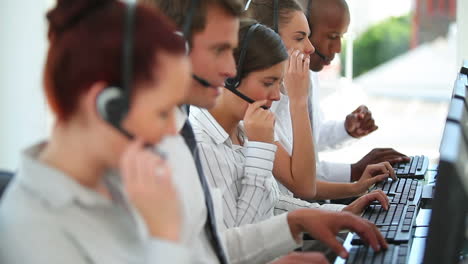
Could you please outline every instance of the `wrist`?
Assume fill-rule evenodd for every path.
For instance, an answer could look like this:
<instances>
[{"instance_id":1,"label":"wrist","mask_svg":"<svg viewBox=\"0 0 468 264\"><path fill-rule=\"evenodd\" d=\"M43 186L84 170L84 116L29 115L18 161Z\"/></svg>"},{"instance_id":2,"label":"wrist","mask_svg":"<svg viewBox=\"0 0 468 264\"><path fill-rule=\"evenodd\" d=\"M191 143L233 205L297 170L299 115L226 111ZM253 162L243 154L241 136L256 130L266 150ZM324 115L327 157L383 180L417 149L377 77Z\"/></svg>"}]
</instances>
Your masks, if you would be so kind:
<instances>
[{"instance_id":1,"label":"wrist","mask_svg":"<svg viewBox=\"0 0 468 264\"><path fill-rule=\"evenodd\" d=\"M362 193L362 187L360 182L358 181L351 183L351 189L350 187L353 196L356 196Z\"/></svg>"},{"instance_id":2,"label":"wrist","mask_svg":"<svg viewBox=\"0 0 468 264\"><path fill-rule=\"evenodd\" d=\"M299 209L288 213L287 218L288 223L292 237L297 241L300 241L302 234L304 230L301 223L303 216L303 211L307 209Z\"/></svg>"},{"instance_id":3,"label":"wrist","mask_svg":"<svg viewBox=\"0 0 468 264\"><path fill-rule=\"evenodd\" d=\"M351 170L350 181L353 182L358 181L360 178L362 173L360 167L357 163L353 163L355 164L351 164Z\"/></svg>"},{"instance_id":4,"label":"wrist","mask_svg":"<svg viewBox=\"0 0 468 264\"><path fill-rule=\"evenodd\" d=\"M290 96L289 99L291 103L290 102L290 107L301 107L301 108L308 105L309 99L308 95L300 95L298 96Z\"/></svg>"}]
</instances>

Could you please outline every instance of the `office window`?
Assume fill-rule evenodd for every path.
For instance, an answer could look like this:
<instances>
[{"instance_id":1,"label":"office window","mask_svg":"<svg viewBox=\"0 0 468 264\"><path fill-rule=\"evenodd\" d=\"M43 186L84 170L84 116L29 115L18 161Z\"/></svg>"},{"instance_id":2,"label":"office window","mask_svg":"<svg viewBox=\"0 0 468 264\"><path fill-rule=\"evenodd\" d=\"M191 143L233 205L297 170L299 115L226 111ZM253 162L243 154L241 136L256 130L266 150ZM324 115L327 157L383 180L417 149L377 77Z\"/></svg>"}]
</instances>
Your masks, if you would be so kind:
<instances>
[{"instance_id":1,"label":"office window","mask_svg":"<svg viewBox=\"0 0 468 264\"><path fill-rule=\"evenodd\" d=\"M447 112L448 104L457 70L460 64L457 54L456 0L400 0L384 1L362 0L348 0L351 13L351 24L343 42L342 56L336 57L332 64L320 72L322 108L328 118L344 120L345 116L361 104L367 105L372 112L379 129L370 135L360 140L349 147L340 150L321 153L321 158L326 160L355 162L375 147L391 147L409 155L426 155L433 159L438 159L438 149Z\"/></svg>"}]
</instances>

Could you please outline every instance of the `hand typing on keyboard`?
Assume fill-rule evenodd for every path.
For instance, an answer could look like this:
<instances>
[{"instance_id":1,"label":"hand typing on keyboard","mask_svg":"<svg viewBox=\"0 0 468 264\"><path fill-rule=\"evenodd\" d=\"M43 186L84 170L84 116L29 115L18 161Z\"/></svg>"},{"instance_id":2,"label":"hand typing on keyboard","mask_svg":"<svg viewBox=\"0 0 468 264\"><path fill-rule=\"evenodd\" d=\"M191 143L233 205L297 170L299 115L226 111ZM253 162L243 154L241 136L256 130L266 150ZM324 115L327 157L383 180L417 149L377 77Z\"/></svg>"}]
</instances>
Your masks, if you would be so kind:
<instances>
[{"instance_id":1,"label":"hand typing on keyboard","mask_svg":"<svg viewBox=\"0 0 468 264\"><path fill-rule=\"evenodd\" d=\"M337 241L336 236L341 230L350 230L356 232L366 244L370 245L375 251L379 251L388 247L387 243L382 235L375 225L367 220L348 212L335 212L316 209L299 209L288 213L287 218L292 237L297 238L301 237L303 232L308 232L312 237L323 242L342 258L346 258L348 253L341 243Z\"/></svg>"},{"instance_id":2,"label":"hand typing on keyboard","mask_svg":"<svg viewBox=\"0 0 468 264\"><path fill-rule=\"evenodd\" d=\"M383 162L381 163L367 166L362 176L358 181L353 184L354 191L352 192L356 195L361 195L367 192L370 187L377 183L387 179L389 177L396 180L397 179L394 170L389 162Z\"/></svg>"},{"instance_id":3,"label":"hand typing on keyboard","mask_svg":"<svg viewBox=\"0 0 468 264\"><path fill-rule=\"evenodd\" d=\"M365 168L369 165L387 161L392 164L402 162L406 162L410 161L410 158L403 154L390 148L378 148L374 149L357 162L351 165L351 181L357 181L363 175Z\"/></svg>"},{"instance_id":4,"label":"hand typing on keyboard","mask_svg":"<svg viewBox=\"0 0 468 264\"><path fill-rule=\"evenodd\" d=\"M379 190L375 190L370 193L367 194L362 196L344 208L343 211L347 211L353 213L357 215L360 215L369 205L375 201L378 201L385 210L388 210L389 206L389 200L387 196L383 191Z\"/></svg>"}]
</instances>

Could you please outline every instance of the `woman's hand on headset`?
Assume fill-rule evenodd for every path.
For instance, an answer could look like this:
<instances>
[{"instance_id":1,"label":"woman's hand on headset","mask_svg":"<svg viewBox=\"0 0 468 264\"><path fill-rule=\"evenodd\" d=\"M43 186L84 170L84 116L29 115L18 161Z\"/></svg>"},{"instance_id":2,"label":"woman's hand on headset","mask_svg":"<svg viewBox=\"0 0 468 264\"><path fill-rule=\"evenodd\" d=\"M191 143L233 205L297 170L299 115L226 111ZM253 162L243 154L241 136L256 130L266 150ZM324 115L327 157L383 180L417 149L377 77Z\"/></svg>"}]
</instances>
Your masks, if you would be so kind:
<instances>
[{"instance_id":1,"label":"woman's hand on headset","mask_svg":"<svg viewBox=\"0 0 468 264\"><path fill-rule=\"evenodd\" d=\"M269 143L274 143L274 134L275 116L271 111L260 108L267 103L266 99L261 101L257 101L249 105L245 114L244 119L244 125L246 132L249 141L255 141Z\"/></svg>"},{"instance_id":2,"label":"woman's hand on headset","mask_svg":"<svg viewBox=\"0 0 468 264\"><path fill-rule=\"evenodd\" d=\"M143 142L139 140L134 140L128 147L120 159L120 166L124 187L132 204L137 210L144 220L150 233L152 236L176 242L180 240L181 223L182 219L179 199L175 188L172 182L171 173L166 161L150 151L144 148Z\"/></svg>"},{"instance_id":3,"label":"woman's hand on headset","mask_svg":"<svg viewBox=\"0 0 468 264\"><path fill-rule=\"evenodd\" d=\"M292 100L299 100L307 102L308 98L310 80L309 75L309 71L310 57L303 53L298 50L293 50L289 52L289 58L286 67L286 71L284 83L289 97Z\"/></svg>"}]
</instances>

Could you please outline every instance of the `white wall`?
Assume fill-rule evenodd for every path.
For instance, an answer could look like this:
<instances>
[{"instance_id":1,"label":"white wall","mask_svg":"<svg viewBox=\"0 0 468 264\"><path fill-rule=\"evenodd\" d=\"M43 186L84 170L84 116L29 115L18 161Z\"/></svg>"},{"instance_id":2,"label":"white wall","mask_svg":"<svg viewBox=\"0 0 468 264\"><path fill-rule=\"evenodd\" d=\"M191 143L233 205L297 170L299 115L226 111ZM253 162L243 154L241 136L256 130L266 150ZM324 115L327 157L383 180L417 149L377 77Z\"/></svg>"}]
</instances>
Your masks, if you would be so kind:
<instances>
[{"instance_id":1,"label":"white wall","mask_svg":"<svg viewBox=\"0 0 468 264\"><path fill-rule=\"evenodd\" d=\"M42 90L42 72L47 44L46 37L46 29L45 12L51 1L46 0L1 0L0 5L0 169L6 169L13 170L17 168L20 150L32 143L46 136L47 126L47 112Z\"/></svg>"},{"instance_id":2,"label":"white wall","mask_svg":"<svg viewBox=\"0 0 468 264\"><path fill-rule=\"evenodd\" d=\"M457 31L458 37L457 61L457 65L461 65L463 59L468 59L468 5L468 1L464 0L458 0L457 5L457 23L458 27Z\"/></svg>"}]
</instances>

